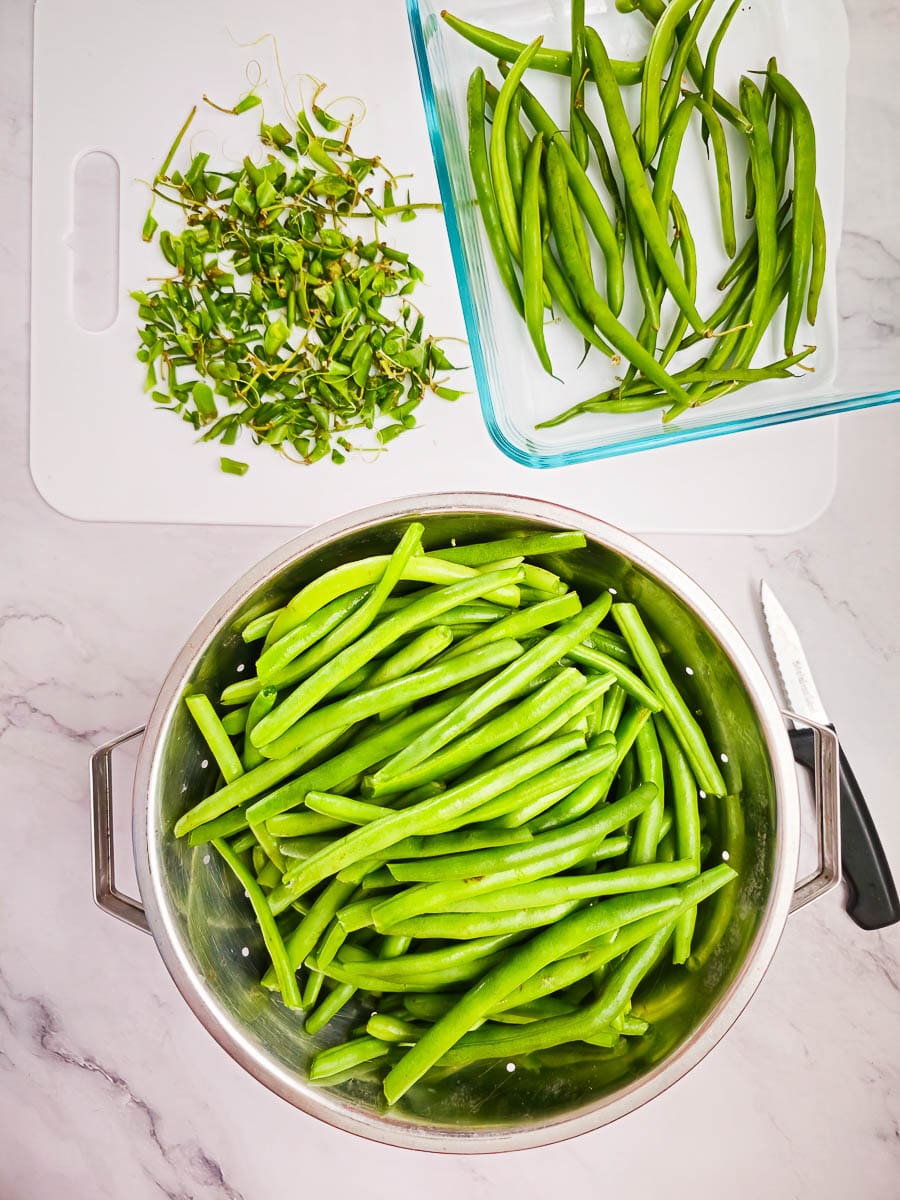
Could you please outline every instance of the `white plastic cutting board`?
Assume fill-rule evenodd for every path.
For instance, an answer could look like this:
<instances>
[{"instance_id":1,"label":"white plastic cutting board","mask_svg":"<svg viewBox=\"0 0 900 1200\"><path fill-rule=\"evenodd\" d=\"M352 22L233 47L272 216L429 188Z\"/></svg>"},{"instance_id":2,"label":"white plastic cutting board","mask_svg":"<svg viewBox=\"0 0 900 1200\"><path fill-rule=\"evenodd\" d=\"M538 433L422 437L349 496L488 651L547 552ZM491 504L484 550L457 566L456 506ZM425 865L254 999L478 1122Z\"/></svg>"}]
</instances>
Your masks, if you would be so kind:
<instances>
[{"instance_id":1,"label":"white plastic cutting board","mask_svg":"<svg viewBox=\"0 0 900 1200\"><path fill-rule=\"evenodd\" d=\"M364 98L369 109L353 140L362 152L378 152L396 173L412 171L415 199L438 199L403 0L340 0L335 4L296 0L152 0L36 0L35 43L30 464L36 485L47 502L66 515L87 520L304 525L317 523L358 506L406 494L440 490L492 490L534 495L581 507L629 529L665 531L782 532L805 526L827 506L835 486L837 424L825 418L551 471L534 471L509 461L488 439L474 393L452 405L429 396L418 411L419 427L379 454L353 456L342 467L323 462L307 469L283 460L267 447L195 445L189 428L142 394L143 370L134 358L136 313L128 292L161 268L158 252L139 241L148 198L146 185L190 107L205 92L223 104L233 104L261 70L267 96L281 96L278 67L270 35L274 35L288 95L295 98L301 71L329 81L331 97L350 94ZM103 332L87 332L73 317L74 172L82 155L101 149L119 166L117 314ZM394 238L424 270L428 283L416 296L432 333L465 336L442 217L427 211L414 222L395 226ZM197 146L242 156L260 109L224 128L201 113L192 130ZM218 470L221 453L250 462L250 472L240 479ZM465 345L449 345L452 358L465 362ZM469 370L452 386L475 387Z\"/></svg>"}]
</instances>

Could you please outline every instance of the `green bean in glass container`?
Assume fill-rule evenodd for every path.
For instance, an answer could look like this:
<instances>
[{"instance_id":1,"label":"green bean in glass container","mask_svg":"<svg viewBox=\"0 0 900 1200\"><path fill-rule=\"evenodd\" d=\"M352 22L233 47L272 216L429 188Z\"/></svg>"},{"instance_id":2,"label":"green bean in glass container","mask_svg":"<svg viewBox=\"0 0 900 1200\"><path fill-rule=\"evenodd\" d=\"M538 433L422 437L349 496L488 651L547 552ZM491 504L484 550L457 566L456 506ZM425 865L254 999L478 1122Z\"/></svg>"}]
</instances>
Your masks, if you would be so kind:
<instances>
[{"instance_id":1,"label":"green bean in glass container","mask_svg":"<svg viewBox=\"0 0 900 1200\"><path fill-rule=\"evenodd\" d=\"M811 337L827 272L825 219L816 179L815 128L808 104L771 57L730 76L719 65L720 49L730 29L732 46L739 44L741 27L757 18L734 0L714 28L706 29L715 0L623 0L604 18L603 33L585 22L584 5L571 3L571 49L549 49L541 39L529 45L442 12L446 25L497 62L502 81L501 126L511 110L524 124L514 142L516 164L524 146L532 146L532 167L542 158L547 197L546 214L541 209L542 251L538 256L534 200L517 169L511 175L500 137L485 171L480 151L487 117L478 103L488 62L473 73L469 97L469 149L476 199L500 276L516 301L524 289L533 298L525 313L529 338L542 365L548 370L552 326L571 326L582 336L586 352L574 375L560 380L566 392L581 391L535 428L552 428L591 413L619 419L658 409L665 424L678 420L695 408L745 388L778 382L784 389L816 367ZM692 214L671 195L677 169L684 167L686 153L718 202L722 251L732 262L720 283L741 282L722 305L708 291L721 271L721 254L691 233ZM642 61L627 65L610 57L603 39L619 20L650 33ZM552 115L529 88L529 80L544 72L569 76L566 110ZM776 234L789 223L788 286L784 297L773 254L773 199ZM766 362L762 357L770 327L783 319L784 358ZM612 383L610 368L587 353L598 342L627 365ZM522 260L520 232L512 220L517 207L528 214L530 253ZM739 254L734 204L755 224ZM507 213L507 246L498 245L496 212ZM756 72L766 83L758 105L747 89ZM701 159L689 149L698 129L708 150ZM544 308L538 309L537 282L543 287ZM622 322L622 311L644 315ZM735 181L744 179L744 205ZM765 193L759 214L760 174ZM608 382L591 388L589 376Z\"/></svg>"}]
</instances>

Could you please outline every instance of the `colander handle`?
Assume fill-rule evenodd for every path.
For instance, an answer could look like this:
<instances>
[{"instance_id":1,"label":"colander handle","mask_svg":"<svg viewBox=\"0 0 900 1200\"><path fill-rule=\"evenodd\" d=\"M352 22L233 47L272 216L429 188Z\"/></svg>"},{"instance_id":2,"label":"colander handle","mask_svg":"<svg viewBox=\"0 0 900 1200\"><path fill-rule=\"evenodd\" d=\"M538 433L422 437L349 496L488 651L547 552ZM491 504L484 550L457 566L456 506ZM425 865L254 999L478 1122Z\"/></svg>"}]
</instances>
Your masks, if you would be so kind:
<instances>
[{"instance_id":1,"label":"colander handle","mask_svg":"<svg viewBox=\"0 0 900 1200\"><path fill-rule=\"evenodd\" d=\"M149 933L150 929L142 904L137 900L122 893L116 888L113 831L113 803L111 757L116 747L141 735L145 728L141 726L121 735L101 746L91 755L90 766L91 792L92 858L95 901L100 908L128 924Z\"/></svg>"},{"instance_id":2,"label":"colander handle","mask_svg":"<svg viewBox=\"0 0 900 1200\"><path fill-rule=\"evenodd\" d=\"M818 848L818 869L796 884L790 910L794 912L837 886L841 878L839 741L834 729L787 710L782 710L784 717L798 725L807 727L812 731L814 744L813 779Z\"/></svg>"}]
</instances>

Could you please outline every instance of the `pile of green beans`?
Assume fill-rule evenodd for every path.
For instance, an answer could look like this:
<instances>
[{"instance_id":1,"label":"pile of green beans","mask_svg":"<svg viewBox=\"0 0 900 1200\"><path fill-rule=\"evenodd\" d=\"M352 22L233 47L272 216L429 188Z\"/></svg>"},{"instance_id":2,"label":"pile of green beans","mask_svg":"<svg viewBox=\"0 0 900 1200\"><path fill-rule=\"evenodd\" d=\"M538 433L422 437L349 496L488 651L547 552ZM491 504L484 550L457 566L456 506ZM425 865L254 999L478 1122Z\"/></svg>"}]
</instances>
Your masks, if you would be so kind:
<instances>
[{"instance_id":1,"label":"pile of green beans","mask_svg":"<svg viewBox=\"0 0 900 1200\"><path fill-rule=\"evenodd\" d=\"M476 199L500 278L522 317L543 369L554 374L544 332L547 319L560 314L583 336L586 354L591 345L627 367L616 385L571 405L536 428L553 427L585 413L637 413L662 408L664 423L737 389L809 371L813 344L794 351L802 318L814 326L825 273L825 225L817 188L815 131L805 100L772 60L740 78L736 105L715 89L718 52L741 2L734 0L711 36L704 59L697 42L716 0L617 0L617 9L643 17L652 27L645 59L626 63L611 60L598 31L585 25L583 2L571 4L571 51L547 48L540 36L528 45L442 13L447 26L499 61L502 83L495 88L477 66L467 88L469 160ZM695 120L712 155L723 248L732 264L718 286L727 296L707 317L697 307L705 279L686 213L673 188L683 140ZM525 84L529 70L570 76L569 109L558 125ZM747 236L738 252L732 162L723 122L733 126L746 153ZM765 365L754 362L763 337L785 303L783 359ZM621 320L629 258L644 314L636 331ZM634 128L624 102L623 89L640 86L640 118ZM704 344L700 358L686 354L698 341ZM762 91L751 74L764 75ZM592 178L592 151L598 178Z\"/></svg>"},{"instance_id":2,"label":"pile of green beans","mask_svg":"<svg viewBox=\"0 0 900 1200\"><path fill-rule=\"evenodd\" d=\"M261 979L314 1035L325 1029L332 1043L313 1057L309 1078L327 1084L376 1073L391 1104L431 1072L448 1073L481 1061L531 1055L571 1042L607 1047L647 1034L649 1024L630 1012L633 994L661 960L695 971L694 928L707 958L728 922L704 902L737 877L730 864L712 862L704 806L727 792L717 760L637 607L607 590L583 597L540 561L559 566L587 543L580 531L524 532L490 542L434 547L423 523L411 522L391 553L350 561L312 579L281 608L255 614L241 629L256 669L240 671L217 698L193 691L184 701L221 776L207 795L188 798L174 833L194 846L211 842L250 902L268 961Z\"/></svg>"}]
</instances>

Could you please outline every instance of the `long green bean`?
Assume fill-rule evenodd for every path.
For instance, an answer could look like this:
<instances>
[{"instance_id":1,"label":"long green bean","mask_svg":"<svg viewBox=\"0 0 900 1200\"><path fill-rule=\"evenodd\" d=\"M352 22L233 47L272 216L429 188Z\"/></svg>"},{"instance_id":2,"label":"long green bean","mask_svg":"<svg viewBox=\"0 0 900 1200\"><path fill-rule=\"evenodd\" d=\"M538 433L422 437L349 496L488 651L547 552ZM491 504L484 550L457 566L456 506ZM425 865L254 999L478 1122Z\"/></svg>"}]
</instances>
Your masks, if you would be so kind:
<instances>
[{"instance_id":1,"label":"long green bean","mask_svg":"<svg viewBox=\"0 0 900 1200\"><path fill-rule=\"evenodd\" d=\"M663 709L686 755L699 784L708 794L717 796L724 795L726 790L723 778L701 729L672 680L663 662L658 649L635 606L627 603L615 603L612 609L612 613L645 677L650 680L663 705Z\"/></svg>"}]
</instances>

